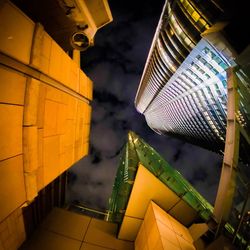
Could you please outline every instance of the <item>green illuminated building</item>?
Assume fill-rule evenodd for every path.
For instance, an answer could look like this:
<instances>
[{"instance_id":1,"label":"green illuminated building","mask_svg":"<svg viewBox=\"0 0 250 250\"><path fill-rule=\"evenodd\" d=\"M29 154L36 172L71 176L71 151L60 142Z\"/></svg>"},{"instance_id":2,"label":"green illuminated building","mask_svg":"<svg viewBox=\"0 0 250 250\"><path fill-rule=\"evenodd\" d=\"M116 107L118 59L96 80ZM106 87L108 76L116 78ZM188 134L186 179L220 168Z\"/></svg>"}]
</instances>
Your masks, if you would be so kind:
<instances>
[{"instance_id":1,"label":"green illuminated building","mask_svg":"<svg viewBox=\"0 0 250 250\"><path fill-rule=\"evenodd\" d=\"M213 208L194 188L179 172L171 167L162 157L159 153L158 153L142 139L133 132L129 132L128 137L128 141L124 148L114 185L109 205L109 210L112 211L113 219L117 222L121 222L123 218L123 213L126 209L127 205L134 182L139 164L141 164L145 167L164 184L180 197L197 212L204 221L208 220L212 214Z\"/></svg>"},{"instance_id":2,"label":"green illuminated building","mask_svg":"<svg viewBox=\"0 0 250 250\"><path fill-rule=\"evenodd\" d=\"M109 203L107 220L118 223L120 227L117 238L134 241L143 222L148 204L153 201L177 221L187 228L190 228L199 225L209 225L213 219L213 206L198 192L194 188L178 171L174 169L149 145L142 139L133 132L128 132L128 140L122 152L120 164L118 168L117 173ZM211 226L207 226L206 232L202 235L200 239L194 240L194 245L196 249L200 249L197 244L201 241L208 247L210 244L214 244L216 232L211 230ZM235 231L230 222L225 225L222 235L227 241L232 242ZM246 246L246 241L240 236L241 232L238 232L232 245L242 246ZM146 175L140 174L143 168Z\"/></svg>"}]
</instances>

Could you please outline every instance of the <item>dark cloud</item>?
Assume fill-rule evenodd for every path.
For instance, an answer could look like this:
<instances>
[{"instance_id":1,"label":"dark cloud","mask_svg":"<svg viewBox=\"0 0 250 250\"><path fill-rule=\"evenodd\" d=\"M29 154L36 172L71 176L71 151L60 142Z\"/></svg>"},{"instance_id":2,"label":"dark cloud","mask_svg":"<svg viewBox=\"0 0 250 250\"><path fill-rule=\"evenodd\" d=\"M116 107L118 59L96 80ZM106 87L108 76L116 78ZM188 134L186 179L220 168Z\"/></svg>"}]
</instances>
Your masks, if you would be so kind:
<instances>
[{"instance_id":1,"label":"dark cloud","mask_svg":"<svg viewBox=\"0 0 250 250\"><path fill-rule=\"evenodd\" d=\"M105 107L110 107L110 109L119 109L124 108L127 106L126 102L119 100L119 97L115 95L104 89L99 91L95 90L94 91L94 96L95 102L99 103L100 104Z\"/></svg>"},{"instance_id":2,"label":"dark cloud","mask_svg":"<svg viewBox=\"0 0 250 250\"><path fill-rule=\"evenodd\" d=\"M205 182L208 177L208 174L206 170L201 167L200 167L196 169L195 169L192 180L191 181L192 184L193 180L197 181L195 182L202 181L200 182Z\"/></svg>"},{"instance_id":3,"label":"dark cloud","mask_svg":"<svg viewBox=\"0 0 250 250\"><path fill-rule=\"evenodd\" d=\"M96 164L92 164L90 156L85 158L77 163L75 165L70 172L70 177L72 174L77 176L75 180L74 176L74 183L69 183L70 187L68 194L70 200L74 201L77 200L89 206L94 208L105 209L107 205L108 199L111 193L116 171L117 166L119 161L118 157L111 159L105 159L100 162Z\"/></svg>"},{"instance_id":4,"label":"dark cloud","mask_svg":"<svg viewBox=\"0 0 250 250\"><path fill-rule=\"evenodd\" d=\"M126 141L128 131L133 130L147 142L151 145L175 168L187 178L210 202L214 201L220 171L221 157L213 153L168 136L160 136L152 131L147 125L144 116L138 113L134 106L134 100L146 60L163 5L163 1L146 0L142 1L109 1L114 21L97 32L95 46L82 54L82 68L94 82L94 94L90 141L91 145L90 155L76 164L71 170L68 196L70 200L78 200L90 206L98 208L105 208L112 190L121 150Z\"/></svg>"},{"instance_id":5,"label":"dark cloud","mask_svg":"<svg viewBox=\"0 0 250 250\"><path fill-rule=\"evenodd\" d=\"M178 148L175 153L173 157L174 162L178 161L178 160L180 157L182 152L180 148Z\"/></svg>"},{"instance_id":6,"label":"dark cloud","mask_svg":"<svg viewBox=\"0 0 250 250\"><path fill-rule=\"evenodd\" d=\"M91 163L93 164L97 164L101 162L102 160L102 156L101 152L95 149L91 144L90 142L90 150L89 154L91 159Z\"/></svg>"}]
</instances>

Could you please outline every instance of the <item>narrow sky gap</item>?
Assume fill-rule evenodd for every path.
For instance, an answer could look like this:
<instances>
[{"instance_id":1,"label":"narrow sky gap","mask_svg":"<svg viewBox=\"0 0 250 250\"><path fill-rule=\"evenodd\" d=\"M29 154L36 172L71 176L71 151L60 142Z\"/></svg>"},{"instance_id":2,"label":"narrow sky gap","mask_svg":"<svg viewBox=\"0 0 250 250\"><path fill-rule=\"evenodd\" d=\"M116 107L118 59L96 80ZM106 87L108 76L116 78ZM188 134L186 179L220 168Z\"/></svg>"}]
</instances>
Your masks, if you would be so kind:
<instances>
[{"instance_id":1,"label":"narrow sky gap","mask_svg":"<svg viewBox=\"0 0 250 250\"><path fill-rule=\"evenodd\" d=\"M114 0L109 2L114 21L102 29L98 31L95 40L95 46L82 54L82 68L94 82L94 95L90 142L90 155L76 164L70 171L69 191L68 196L71 201L78 200L88 206L102 209L106 209L119 161L119 156L122 146L126 143L127 133L130 129L134 131L153 147L176 169L212 204L214 203L220 172L222 157L214 153L168 136L160 136L150 129L147 125L144 117L137 112L134 106L134 100L150 47L162 9L164 1L155 2L151 0L143 1L130 1L118 2Z\"/></svg>"}]
</instances>

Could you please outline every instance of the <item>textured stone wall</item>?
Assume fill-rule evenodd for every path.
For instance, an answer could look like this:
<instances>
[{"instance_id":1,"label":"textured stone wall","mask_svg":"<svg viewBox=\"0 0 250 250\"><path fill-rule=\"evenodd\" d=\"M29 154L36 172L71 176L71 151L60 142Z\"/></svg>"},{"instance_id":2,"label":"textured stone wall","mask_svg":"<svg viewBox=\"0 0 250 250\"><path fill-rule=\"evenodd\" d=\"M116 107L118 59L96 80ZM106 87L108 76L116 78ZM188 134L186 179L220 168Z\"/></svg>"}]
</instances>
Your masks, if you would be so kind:
<instances>
[{"instance_id":1,"label":"textured stone wall","mask_svg":"<svg viewBox=\"0 0 250 250\"><path fill-rule=\"evenodd\" d=\"M42 26L34 23L18 9L8 1L1 1L0 6L0 137L0 229L2 229L6 223L19 208L27 202L31 202L36 196L39 190L43 188L80 159L88 154L91 109L90 102L92 98L92 82L81 70L78 66L56 43L44 30ZM0 250L6 240L5 233L0 230ZM3 249L16 249L7 247Z\"/></svg>"}]
</instances>

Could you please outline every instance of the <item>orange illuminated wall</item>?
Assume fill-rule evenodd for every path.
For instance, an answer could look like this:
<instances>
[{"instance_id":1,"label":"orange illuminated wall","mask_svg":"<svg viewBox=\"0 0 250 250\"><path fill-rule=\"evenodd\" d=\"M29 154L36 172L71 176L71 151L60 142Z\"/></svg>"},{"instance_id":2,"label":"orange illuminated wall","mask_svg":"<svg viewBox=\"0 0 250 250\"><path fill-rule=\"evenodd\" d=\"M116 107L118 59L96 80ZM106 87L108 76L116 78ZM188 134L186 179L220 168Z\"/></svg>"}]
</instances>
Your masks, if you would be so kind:
<instances>
[{"instance_id":1,"label":"orange illuminated wall","mask_svg":"<svg viewBox=\"0 0 250 250\"><path fill-rule=\"evenodd\" d=\"M135 242L135 250L142 250L146 249L149 250L153 249L162 250L194 250L196 249L193 244L193 239L188 229L166 212L153 202L151 201L148 206L147 211L145 215L144 220L137 235Z\"/></svg>"},{"instance_id":2,"label":"orange illuminated wall","mask_svg":"<svg viewBox=\"0 0 250 250\"><path fill-rule=\"evenodd\" d=\"M133 250L134 246L133 242L120 240L116 238L118 224L108 222L80 214L64 210L65 209L54 208L39 227L38 233L35 233L32 238L25 242L22 249L29 250L45 250L49 249L58 250L108 250L112 249L121 250Z\"/></svg>"},{"instance_id":3,"label":"orange illuminated wall","mask_svg":"<svg viewBox=\"0 0 250 250\"><path fill-rule=\"evenodd\" d=\"M91 109L90 102L92 98L92 82L81 70L77 65L52 39L44 30L42 26L33 22L11 3L7 1L0 1L0 8L0 143L0 249L16 249L9 247L11 236L16 234L18 239L12 240L17 247L24 237L24 230L12 227L21 215L19 208L28 202L32 201L40 190L80 159L88 154ZM18 236L19 231L22 236ZM18 222L22 226L22 222Z\"/></svg>"}]
</instances>

